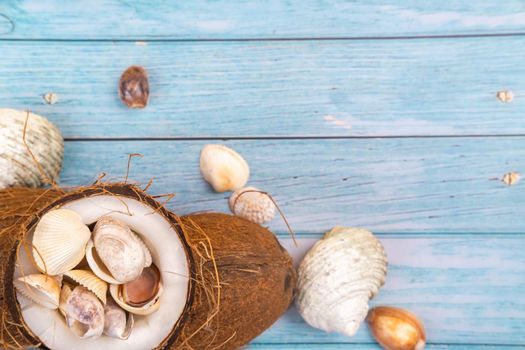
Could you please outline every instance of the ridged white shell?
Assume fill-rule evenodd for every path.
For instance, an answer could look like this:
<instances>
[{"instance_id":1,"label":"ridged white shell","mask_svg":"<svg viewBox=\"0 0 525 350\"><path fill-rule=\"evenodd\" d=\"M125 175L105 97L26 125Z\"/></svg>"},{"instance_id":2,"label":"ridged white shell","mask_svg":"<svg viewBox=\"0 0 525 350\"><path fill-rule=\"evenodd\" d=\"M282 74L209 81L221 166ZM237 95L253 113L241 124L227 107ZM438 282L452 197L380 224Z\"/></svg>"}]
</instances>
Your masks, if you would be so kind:
<instances>
[{"instance_id":1,"label":"ridged white shell","mask_svg":"<svg viewBox=\"0 0 525 350\"><path fill-rule=\"evenodd\" d=\"M14 281L14 285L17 291L34 302L49 309L55 309L59 307L60 286L57 280L50 276L42 274L33 274L21 277Z\"/></svg>"},{"instance_id":2,"label":"ridged white shell","mask_svg":"<svg viewBox=\"0 0 525 350\"><path fill-rule=\"evenodd\" d=\"M40 174L38 163L50 180L54 181L58 180L63 158L63 139L58 128L45 118L35 114L11 109L0 109L0 189L17 186L26 187L38 187L46 183L46 179ZM29 114L25 137L27 145L35 157L37 162L33 160L24 143L24 127Z\"/></svg>"},{"instance_id":3,"label":"ridged white shell","mask_svg":"<svg viewBox=\"0 0 525 350\"><path fill-rule=\"evenodd\" d=\"M213 144L209 144L202 149L200 157L200 168L203 178L218 192L223 192L232 190L236 190L243 187L247 183L250 172L248 165L241 155L232 149L222 145Z\"/></svg>"},{"instance_id":4,"label":"ridged white shell","mask_svg":"<svg viewBox=\"0 0 525 350\"><path fill-rule=\"evenodd\" d=\"M273 219L275 215L275 205L268 195L260 192L249 192L252 191L261 191L254 187L245 187L234 192L229 200L229 206L232 213L255 223L262 224Z\"/></svg>"},{"instance_id":5,"label":"ridged white shell","mask_svg":"<svg viewBox=\"0 0 525 350\"><path fill-rule=\"evenodd\" d=\"M90 291L94 293L105 305L107 300L106 296L108 287L108 285L106 282L99 278L93 273L89 271L85 270L72 270L63 274L69 277L73 280L86 288Z\"/></svg>"},{"instance_id":6,"label":"ridged white shell","mask_svg":"<svg viewBox=\"0 0 525 350\"><path fill-rule=\"evenodd\" d=\"M140 307L136 307L129 305L123 300L123 296L120 289L121 285L110 285L110 293L112 297L120 307L129 312L138 315L148 315L158 310L160 306L160 297L163 291L162 283L157 293L156 297L146 304Z\"/></svg>"},{"instance_id":7,"label":"ridged white shell","mask_svg":"<svg viewBox=\"0 0 525 350\"><path fill-rule=\"evenodd\" d=\"M306 255L298 270L298 279L296 303L299 312L306 322L312 326L330 332L336 332L351 336L355 334L359 326L366 316L368 311L368 302L378 291L385 281L387 266L387 261L384 249L380 242L368 230L356 228L335 227L316 243Z\"/></svg>"},{"instance_id":8,"label":"ridged white shell","mask_svg":"<svg viewBox=\"0 0 525 350\"><path fill-rule=\"evenodd\" d=\"M112 278L120 283L130 282L140 276L144 267L151 263L151 256L148 249L136 234L132 232L128 226L119 220L108 216L99 219L93 232L93 240L95 249L98 256ZM93 271L97 274L98 270L102 270L99 265L97 270L92 267ZM107 276L99 275L104 280Z\"/></svg>"},{"instance_id":9,"label":"ridged white shell","mask_svg":"<svg viewBox=\"0 0 525 350\"><path fill-rule=\"evenodd\" d=\"M84 256L86 244L90 237L91 233L88 227L82 221L81 216L72 210L64 209L55 209L45 214L40 220L36 226L32 242L33 246L33 255L36 265L41 271L51 275L58 275L70 270L80 263Z\"/></svg>"},{"instance_id":10,"label":"ridged white shell","mask_svg":"<svg viewBox=\"0 0 525 350\"><path fill-rule=\"evenodd\" d=\"M133 314L127 312L121 308L111 299L109 299L108 302L104 308L105 314L105 319L104 334L111 337L126 340L131 333L132 329L134 325L134 318Z\"/></svg>"},{"instance_id":11,"label":"ridged white shell","mask_svg":"<svg viewBox=\"0 0 525 350\"><path fill-rule=\"evenodd\" d=\"M60 308L65 314L66 322L72 331L78 336L83 339L92 338L97 338L103 333L104 325L104 309L99 299L91 292L82 286L76 286L68 295L64 292L64 298L62 298Z\"/></svg>"}]
</instances>

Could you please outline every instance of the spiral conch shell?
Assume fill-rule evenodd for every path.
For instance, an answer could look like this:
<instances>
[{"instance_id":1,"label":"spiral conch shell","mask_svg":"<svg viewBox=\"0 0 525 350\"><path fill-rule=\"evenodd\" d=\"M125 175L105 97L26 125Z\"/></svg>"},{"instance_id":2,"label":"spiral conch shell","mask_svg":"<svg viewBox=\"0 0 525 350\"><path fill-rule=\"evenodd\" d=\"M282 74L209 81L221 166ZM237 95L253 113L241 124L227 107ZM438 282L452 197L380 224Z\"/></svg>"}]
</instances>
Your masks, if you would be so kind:
<instances>
[{"instance_id":1,"label":"spiral conch shell","mask_svg":"<svg viewBox=\"0 0 525 350\"><path fill-rule=\"evenodd\" d=\"M0 189L17 186L26 187L38 187L50 181L54 182L58 180L63 158L63 139L58 128L45 118L35 114L11 109L0 109ZM27 147L24 141L24 127L25 129L25 140Z\"/></svg>"},{"instance_id":2,"label":"spiral conch shell","mask_svg":"<svg viewBox=\"0 0 525 350\"><path fill-rule=\"evenodd\" d=\"M89 228L84 224L80 215L74 211L66 209L55 209L45 214L40 220L36 226L34 233L32 242L33 246L33 257L37 266L41 271L51 275L56 275L61 274L73 268L83 259L85 252L85 247L91 235Z\"/></svg>"},{"instance_id":3,"label":"spiral conch shell","mask_svg":"<svg viewBox=\"0 0 525 350\"><path fill-rule=\"evenodd\" d=\"M262 224L273 219L275 215L275 205L268 194L262 192L258 189L254 187L245 187L233 193L229 200L229 207L233 214L239 216L256 223Z\"/></svg>"},{"instance_id":4,"label":"spiral conch shell","mask_svg":"<svg viewBox=\"0 0 525 350\"><path fill-rule=\"evenodd\" d=\"M152 261L151 255L146 246L136 234L132 232L126 224L117 219L108 216L104 216L98 220L93 232L93 237L94 253L91 243L88 243L86 254L88 263L95 274L102 279L113 284L120 284L132 281L140 276L144 267L151 265Z\"/></svg>"},{"instance_id":5,"label":"spiral conch shell","mask_svg":"<svg viewBox=\"0 0 525 350\"><path fill-rule=\"evenodd\" d=\"M247 183L250 172L248 165L241 155L232 149L222 145L213 144L209 144L202 149L200 157L200 167L203 178L218 192L223 192L232 190L236 190L243 187Z\"/></svg>"},{"instance_id":6,"label":"spiral conch shell","mask_svg":"<svg viewBox=\"0 0 525 350\"><path fill-rule=\"evenodd\" d=\"M66 318L66 322L72 331L78 336L83 339L99 337L103 333L105 321L104 314L104 309L99 299L91 292L82 286L78 286L71 290L69 286L66 285L60 298L60 309L64 314Z\"/></svg>"},{"instance_id":7,"label":"spiral conch shell","mask_svg":"<svg viewBox=\"0 0 525 350\"><path fill-rule=\"evenodd\" d=\"M296 304L299 312L306 322L312 326L328 332L338 332L349 336L353 336L368 313L368 301L377 294L380 287L384 284L387 270L387 261L384 249L380 242L367 230L358 228L334 227L307 253L298 270L298 282Z\"/></svg>"}]
</instances>

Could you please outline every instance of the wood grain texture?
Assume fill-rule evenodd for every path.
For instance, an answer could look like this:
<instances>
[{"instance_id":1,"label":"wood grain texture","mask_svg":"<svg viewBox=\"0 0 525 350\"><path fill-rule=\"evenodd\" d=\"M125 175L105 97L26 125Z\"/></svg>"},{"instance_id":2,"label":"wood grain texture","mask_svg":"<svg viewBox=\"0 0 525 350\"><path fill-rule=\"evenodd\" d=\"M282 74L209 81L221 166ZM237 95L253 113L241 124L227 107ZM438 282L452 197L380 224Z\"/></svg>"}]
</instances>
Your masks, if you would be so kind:
<instances>
[{"instance_id":1,"label":"wood grain texture","mask_svg":"<svg viewBox=\"0 0 525 350\"><path fill-rule=\"evenodd\" d=\"M525 240L522 235L412 235L383 234L379 237L385 247L389 263L386 283L376 298L372 300L371 305L391 305L406 308L415 312L425 324L428 342L438 344L488 344L525 345L525 299L521 297L525 282ZM349 342L366 343L374 342L364 325L353 338L335 334L328 334L307 326L293 307L289 312L270 329L254 341L262 344L283 343L340 344ZM300 237L299 246L295 248L290 238L281 238L284 247L290 251L297 263L301 260L305 253L317 240L319 235L315 238Z\"/></svg>"},{"instance_id":2,"label":"wood grain texture","mask_svg":"<svg viewBox=\"0 0 525 350\"><path fill-rule=\"evenodd\" d=\"M525 232L525 222L522 218L525 196L523 181L509 187L500 180L504 174L514 170L525 175L525 137L509 137L505 138L375 139L340 140L255 140L223 142L242 154L251 166L250 184L273 194L295 230L304 233L322 232L337 224L368 227L376 232ZM151 190L155 194L176 192L176 196L170 203L170 207L180 214L206 210L228 211L227 202L228 194L216 194L201 177L198 164L199 154L206 141L84 141L66 143L62 184L75 185L91 183L102 172L106 172L110 178L123 180L129 153L141 153L145 157L133 160L130 178L145 185L151 178L155 178ZM270 223L270 229L286 234L286 226L277 218Z\"/></svg>"},{"instance_id":3,"label":"wood grain texture","mask_svg":"<svg viewBox=\"0 0 525 350\"><path fill-rule=\"evenodd\" d=\"M362 41L182 43L150 43L146 46L138 46L134 43L48 42L0 42L2 61L0 68L0 106L29 109L56 122L67 138L182 137L320 136L477 135L525 134L525 124L522 120L525 109L525 66L519 62L525 55L525 37L509 38L483 38L383 41ZM151 93L149 106L143 110L128 110L117 96L117 82L123 70L131 64L141 64L149 70ZM495 97L498 90L513 90L515 97L511 103L503 103ZM48 92L58 93L58 103L49 106L41 96Z\"/></svg>"},{"instance_id":4,"label":"wood grain texture","mask_svg":"<svg viewBox=\"0 0 525 350\"><path fill-rule=\"evenodd\" d=\"M255 343L249 345L244 349L255 350L287 350L291 349L312 350L317 350L321 349L328 350L379 350L383 348L375 344L367 343L349 343L331 344L309 343L287 344L265 344ZM524 349L520 346L506 345L490 345L458 344L429 344L424 348L427 350L511 350Z\"/></svg>"},{"instance_id":5,"label":"wood grain texture","mask_svg":"<svg viewBox=\"0 0 525 350\"><path fill-rule=\"evenodd\" d=\"M523 31L525 27L525 5L520 0L504 1L491 0L480 2L451 1L443 2L430 2L422 0L397 1L391 0L370 1L362 0L349 2L341 0L327 2L321 0L299 1L268 0L255 2L246 0L240 1L218 1L205 0L172 2L172 1L153 2L146 0L127 1L109 0L90 1L89 5L79 2L66 2L58 0L23 0L19 1L4 1L0 6L0 12L5 18L0 24L0 33L2 38L31 39L101 39L105 40L124 39L197 39L266 38L357 37L462 34L479 34Z\"/></svg>"}]
</instances>

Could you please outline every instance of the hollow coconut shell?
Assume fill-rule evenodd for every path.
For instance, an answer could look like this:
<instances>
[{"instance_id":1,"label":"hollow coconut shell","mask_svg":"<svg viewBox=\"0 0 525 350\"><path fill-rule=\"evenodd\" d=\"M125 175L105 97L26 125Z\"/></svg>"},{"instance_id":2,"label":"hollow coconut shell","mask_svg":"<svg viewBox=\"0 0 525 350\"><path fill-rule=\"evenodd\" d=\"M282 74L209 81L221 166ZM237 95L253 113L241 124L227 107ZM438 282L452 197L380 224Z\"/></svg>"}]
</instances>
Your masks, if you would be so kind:
<instances>
[{"instance_id":1,"label":"hollow coconut shell","mask_svg":"<svg viewBox=\"0 0 525 350\"><path fill-rule=\"evenodd\" d=\"M63 139L59 129L47 119L36 114L12 109L0 108L0 189L18 186L31 187L39 187L49 182L58 180L63 160ZM24 128L25 130L25 143L24 140Z\"/></svg>"},{"instance_id":2,"label":"hollow coconut shell","mask_svg":"<svg viewBox=\"0 0 525 350\"><path fill-rule=\"evenodd\" d=\"M157 349L199 349L203 348L236 349L250 341L269 327L286 311L292 300L296 277L291 258L270 231L256 224L241 218L219 213L199 214L178 218L137 187L124 184L100 184L92 187L78 188L64 194L61 190L23 189L8 189L0 192L0 232L3 238L0 242L0 258L7 263L0 265L0 276L4 282L0 288L0 309L3 315L1 344L8 347L46 347L32 331L23 319L21 306L17 300L13 283L17 254L25 234L45 212L64 204L83 198L108 194L140 200L153 208L171 222L184 245L190 267L188 292L183 312L168 336L158 344Z\"/></svg>"}]
</instances>

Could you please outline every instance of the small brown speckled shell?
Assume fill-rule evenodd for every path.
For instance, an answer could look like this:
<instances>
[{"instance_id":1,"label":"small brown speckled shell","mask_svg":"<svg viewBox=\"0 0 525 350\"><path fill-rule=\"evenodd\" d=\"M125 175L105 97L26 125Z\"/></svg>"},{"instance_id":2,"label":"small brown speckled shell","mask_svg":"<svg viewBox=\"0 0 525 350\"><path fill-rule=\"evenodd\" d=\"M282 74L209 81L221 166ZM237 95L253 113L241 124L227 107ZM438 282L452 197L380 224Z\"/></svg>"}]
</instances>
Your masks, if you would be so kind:
<instances>
[{"instance_id":1,"label":"small brown speckled shell","mask_svg":"<svg viewBox=\"0 0 525 350\"><path fill-rule=\"evenodd\" d=\"M129 108L143 108L147 105L149 96L149 84L147 72L143 67L137 66L129 66L122 74L119 83L118 93L121 99Z\"/></svg>"}]
</instances>

